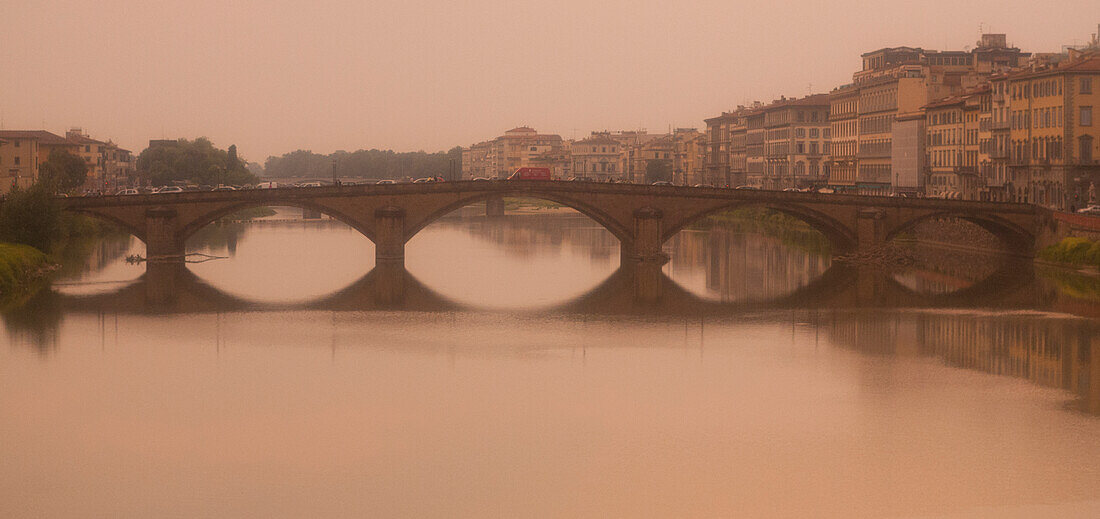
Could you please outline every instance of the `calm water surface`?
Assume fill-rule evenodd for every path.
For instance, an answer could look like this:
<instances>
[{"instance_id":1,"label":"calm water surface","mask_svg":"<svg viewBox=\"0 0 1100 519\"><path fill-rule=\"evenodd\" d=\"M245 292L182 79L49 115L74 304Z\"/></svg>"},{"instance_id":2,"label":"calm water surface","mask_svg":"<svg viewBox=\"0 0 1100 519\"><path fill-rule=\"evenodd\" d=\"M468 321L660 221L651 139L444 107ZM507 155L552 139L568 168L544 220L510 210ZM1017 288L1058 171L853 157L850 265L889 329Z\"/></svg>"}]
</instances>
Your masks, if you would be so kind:
<instances>
[{"instance_id":1,"label":"calm water surface","mask_svg":"<svg viewBox=\"0 0 1100 519\"><path fill-rule=\"evenodd\" d=\"M885 272L850 272L832 262L813 237L722 223L682 232L668 244L661 305L645 310L632 305L616 239L583 217L555 214L451 218L424 229L407 247L406 303L399 310L379 308L372 296L383 282L370 241L336 221L301 221L293 209L262 221L209 226L187 246L216 258L171 275L171 298L157 300L159 278L124 259L145 249L125 236L99 240L55 284L22 307L5 310L0 348L0 517L1098 517L1100 504L1100 307L1088 281L1034 272L1001 259L947 259Z\"/></svg>"}]
</instances>

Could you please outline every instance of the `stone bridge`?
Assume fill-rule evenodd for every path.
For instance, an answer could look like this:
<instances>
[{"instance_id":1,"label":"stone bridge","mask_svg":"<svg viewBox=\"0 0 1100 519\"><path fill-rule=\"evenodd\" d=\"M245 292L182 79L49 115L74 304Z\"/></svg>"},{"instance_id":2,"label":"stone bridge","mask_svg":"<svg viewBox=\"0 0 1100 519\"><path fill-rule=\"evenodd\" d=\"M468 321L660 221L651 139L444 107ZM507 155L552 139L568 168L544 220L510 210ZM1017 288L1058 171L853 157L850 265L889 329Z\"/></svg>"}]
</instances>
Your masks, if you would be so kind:
<instances>
[{"instance_id":1,"label":"stone bridge","mask_svg":"<svg viewBox=\"0 0 1100 519\"><path fill-rule=\"evenodd\" d=\"M458 208L484 201L489 214L503 214L505 196L542 199L568 206L591 218L620 240L623 262L664 262L661 245L683 228L714 213L735 208L753 206L769 208L803 220L830 240L837 254L874 248L923 219L944 216L956 217L973 222L1001 238L1010 250L1031 254L1057 226L1048 210L1027 204L730 189L550 181L467 181L442 183L370 185L69 198L61 199L64 209L112 221L145 242L150 260L182 259L185 241L195 232L214 221L241 210L261 206L286 205L322 212L355 228L375 243L377 264L390 263L403 264L405 243L424 227Z\"/></svg>"}]
</instances>

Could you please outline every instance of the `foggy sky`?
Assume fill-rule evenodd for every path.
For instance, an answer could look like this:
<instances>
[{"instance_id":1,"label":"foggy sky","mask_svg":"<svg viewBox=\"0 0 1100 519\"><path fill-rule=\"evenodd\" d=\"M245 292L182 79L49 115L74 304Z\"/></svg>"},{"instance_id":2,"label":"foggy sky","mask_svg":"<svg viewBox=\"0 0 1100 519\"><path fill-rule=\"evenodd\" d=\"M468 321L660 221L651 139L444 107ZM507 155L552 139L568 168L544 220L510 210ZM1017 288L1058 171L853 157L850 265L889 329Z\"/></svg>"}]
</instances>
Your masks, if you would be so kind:
<instances>
[{"instance_id":1,"label":"foggy sky","mask_svg":"<svg viewBox=\"0 0 1100 519\"><path fill-rule=\"evenodd\" d=\"M521 124L571 139L599 129L644 129L661 133L669 127L704 127L702 120L749 101L826 91L848 81L860 64L859 53L900 44L943 50L974 45L982 22L985 32L1007 32L1010 43L1032 52L1056 51L1064 44L1086 41L1100 19L1095 0L1036 2L1030 0L901 2L888 6L851 0L738 2L548 0L536 1L329 1L295 2L211 0L173 1L104 0L75 2L0 0L0 116L5 129L47 129L59 134L72 125L140 153L149 139L206 136L221 148L236 143L243 157L257 161L300 148L322 153L363 148L435 151L488 139Z\"/></svg>"}]
</instances>

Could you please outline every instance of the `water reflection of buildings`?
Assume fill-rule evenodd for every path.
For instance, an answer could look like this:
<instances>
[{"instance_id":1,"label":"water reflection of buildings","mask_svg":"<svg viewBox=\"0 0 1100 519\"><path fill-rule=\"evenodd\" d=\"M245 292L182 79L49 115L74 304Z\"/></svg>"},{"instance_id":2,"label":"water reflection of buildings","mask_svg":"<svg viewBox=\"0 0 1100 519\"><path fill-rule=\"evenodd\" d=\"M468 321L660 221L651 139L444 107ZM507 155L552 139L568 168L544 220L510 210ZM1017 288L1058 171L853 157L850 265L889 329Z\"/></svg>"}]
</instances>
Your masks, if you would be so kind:
<instances>
[{"instance_id":1,"label":"water reflection of buildings","mask_svg":"<svg viewBox=\"0 0 1100 519\"><path fill-rule=\"evenodd\" d=\"M868 354L918 355L935 357L954 367L1025 379L1037 385L1069 391L1078 396L1075 407L1090 414L1100 415L1100 323L1091 320L1032 315L983 315L968 313L943 314L930 312L911 314L885 313L833 313L822 323L835 344Z\"/></svg>"},{"instance_id":2,"label":"water reflection of buildings","mask_svg":"<svg viewBox=\"0 0 1100 519\"><path fill-rule=\"evenodd\" d=\"M672 238L666 245L665 250L671 258L666 268L672 279L687 278L700 271L704 273L706 292L703 296L724 301L747 299L769 298L792 292L821 276L831 264L830 255L799 248L777 237L725 228L713 228L706 231L683 231Z\"/></svg>"},{"instance_id":3,"label":"water reflection of buildings","mask_svg":"<svg viewBox=\"0 0 1100 519\"><path fill-rule=\"evenodd\" d=\"M573 215L558 215L551 217L544 215L510 215L504 218L493 218L475 217L471 218L453 217L444 218L434 225L460 229L481 240L500 245L507 256L524 258L539 256L566 250L578 255L587 256L595 263L605 263L618 255L620 245L618 239L605 229L586 217L579 214Z\"/></svg>"}]
</instances>

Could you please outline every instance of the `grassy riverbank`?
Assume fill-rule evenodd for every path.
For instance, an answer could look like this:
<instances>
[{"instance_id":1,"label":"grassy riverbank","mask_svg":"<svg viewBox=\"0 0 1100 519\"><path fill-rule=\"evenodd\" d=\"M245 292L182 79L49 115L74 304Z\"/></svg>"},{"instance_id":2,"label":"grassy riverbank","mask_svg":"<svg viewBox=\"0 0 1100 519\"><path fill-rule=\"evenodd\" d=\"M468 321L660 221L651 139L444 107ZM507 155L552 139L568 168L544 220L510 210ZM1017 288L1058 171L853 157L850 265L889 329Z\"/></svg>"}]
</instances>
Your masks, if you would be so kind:
<instances>
[{"instance_id":1,"label":"grassy riverbank","mask_svg":"<svg viewBox=\"0 0 1100 519\"><path fill-rule=\"evenodd\" d=\"M30 288L45 277L50 265L44 253L27 245L7 243L0 243L0 305L5 305L18 298L23 294L31 292Z\"/></svg>"},{"instance_id":2,"label":"grassy riverbank","mask_svg":"<svg viewBox=\"0 0 1100 519\"><path fill-rule=\"evenodd\" d=\"M1062 240L1058 243L1045 248L1039 251L1038 258L1047 261L1075 267L1091 267L1100 269L1100 242L1095 242L1085 238L1069 237Z\"/></svg>"}]
</instances>

